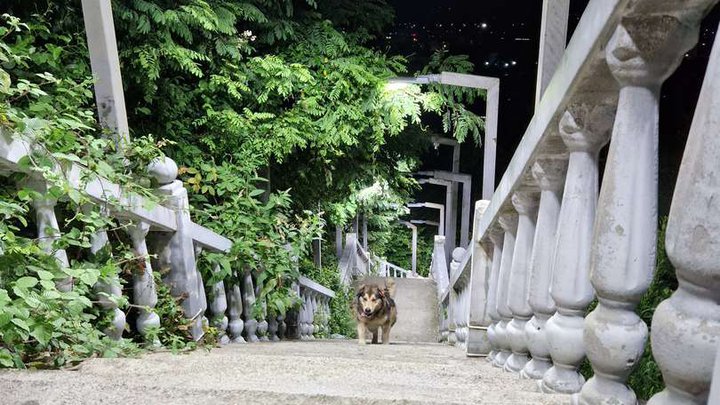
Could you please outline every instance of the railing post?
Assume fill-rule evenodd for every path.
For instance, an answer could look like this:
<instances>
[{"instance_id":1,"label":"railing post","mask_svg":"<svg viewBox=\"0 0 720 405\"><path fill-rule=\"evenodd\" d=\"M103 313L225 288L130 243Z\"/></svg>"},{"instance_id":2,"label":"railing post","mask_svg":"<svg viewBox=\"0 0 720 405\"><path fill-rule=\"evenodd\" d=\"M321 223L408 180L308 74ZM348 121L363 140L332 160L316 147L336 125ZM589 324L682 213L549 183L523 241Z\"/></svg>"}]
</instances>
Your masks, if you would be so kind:
<instances>
[{"instance_id":1,"label":"railing post","mask_svg":"<svg viewBox=\"0 0 720 405\"><path fill-rule=\"evenodd\" d=\"M133 253L136 259L138 265L133 274L133 300L134 304L142 307L138 312L136 323L137 331L147 340L149 330L160 328L160 320L158 315L154 311L157 301L156 287L150 258L146 242L146 238L150 228L150 223L140 221L128 223L125 229L131 240ZM161 345L158 339L153 342L148 342L155 345Z\"/></svg>"},{"instance_id":2,"label":"railing post","mask_svg":"<svg viewBox=\"0 0 720 405\"><path fill-rule=\"evenodd\" d=\"M561 195L567 167L567 158L563 156L546 156L537 160L532 167L532 173L541 191L541 195L533 246L533 251L530 266L528 301L534 316L526 323L525 332L529 351L533 357L522 370L521 376L537 380L542 379L545 373L552 365L545 327L547 321L555 311L555 305L550 295L550 285L552 278L552 264L557 226L561 203Z\"/></svg>"},{"instance_id":3,"label":"railing post","mask_svg":"<svg viewBox=\"0 0 720 405\"><path fill-rule=\"evenodd\" d=\"M491 277L490 271L490 261L477 234L478 224L489 204L488 200L480 200L475 203L474 222L474 230L470 244L472 250L471 263L471 271L468 289L468 305L466 348L468 356L487 356L491 349L488 337L488 327L490 323L490 315L487 310L489 290L492 288L489 282Z\"/></svg>"},{"instance_id":4,"label":"railing post","mask_svg":"<svg viewBox=\"0 0 720 405\"><path fill-rule=\"evenodd\" d=\"M711 1L686 6L680 15L646 15L624 18L616 29L606 48L606 58L611 72L621 87L611 143L599 199L593 242L591 280L598 297L598 307L586 317L584 337L587 354L595 372L594 376L582 389L580 401L585 404L613 403L618 404L636 404L636 394L625 383L643 353L648 333L648 328L635 312L635 308L651 282L655 265L657 218L658 134L660 85L680 65L683 55L697 42L699 19Z\"/></svg>"},{"instance_id":5,"label":"railing post","mask_svg":"<svg viewBox=\"0 0 720 405\"><path fill-rule=\"evenodd\" d=\"M434 238L433 263L434 268L431 271L431 276L435 279L438 292L438 299L449 286L449 276L446 261L446 256L444 251L445 243L445 237L437 235Z\"/></svg>"},{"instance_id":6,"label":"railing post","mask_svg":"<svg viewBox=\"0 0 720 405\"><path fill-rule=\"evenodd\" d=\"M267 319L267 302L263 299L260 304L261 311L260 312L260 318L257 322L257 334L260 342L267 342L271 340L268 336L269 325ZM262 285L256 282L255 285L255 299L260 296L260 293L262 289Z\"/></svg>"},{"instance_id":7,"label":"railing post","mask_svg":"<svg viewBox=\"0 0 720 405\"><path fill-rule=\"evenodd\" d=\"M163 282L169 286L171 294L175 297L184 297L181 304L186 317L192 320L191 333L195 340L199 340L204 334L203 325L204 313L207 306L202 279L197 270L195 257L194 244L191 232L191 221L189 213L189 203L186 190L183 186L181 181L176 180L178 169L173 159L166 158L153 160L147 170L156 180L160 186L156 192L164 198L163 205L175 211L177 227L174 233L154 232L152 241L155 246L159 268L169 270L163 278Z\"/></svg>"},{"instance_id":8,"label":"railing post","mask_svg":"<svg viewBox=\"0 0 720 405\"><path fill-rule=\"evenodd\" d=\"M498 275L498 281L496 297L496 304L499 321L495 328L496 339L498 343L499 352L495 357L493 365L497 367L503 367L511 353L511 347L507 329L509 323L512 319L512 313L508 305L508 290L510 287L510 272L515 244L516 235L518 224L518 218L517 213L513 210L508 210L500 216L498 221L504 232L504 236L501 263Z\"/></svg>"},{"instance_id":9,"label":"railing post","mask_svg":"<svg viewBox=\"0 0 720 405\"><path fill-rule=\"evenodd\" d=\"M558 311L548 320L545 329L553 365L543 376L542 389L547 392L577 393L585 382L577 370L585 356L583 337L584 316L588 305L592 302L594 295L590 280L590 253L598 190L598 153L607 140L613 117L613 108L605 105L578 104L570 106L559 122L560 134L569 151L569 161L556 233L552 271L551 294Z\"/></svg>"},{"instance_id":10,"label":"railing post","mask_svg":"<svg viewBox=\"0 0 720 405\"><path fill-rule=\"evenodd\" d=\"M494 362L496 357L500 352L500 342L498 341L496 329L500 318L497 309L497 298L499 275L501 265L504 239L502 230L497 225L488 231L489 237L493 245L492 263L488 287L488 297L486 307L492 322L488 328L488 337L492 350L487 357L490 362Z\"/></svg>"},{"instance_id":11,"label":"railing post","mask_svg":"<svg viewBox=\"0 0 720 405\"><path fill-rule=\"evenodd\" d=\"M519 215L517 233L509 279L508 307L512 313L512 321L508 324L507 331L512 353L505 363L504 370L514 372L520 372L529 360L528 346L525 331L525 325L533 314L528 302L528 282L529 268L533 247L533 241L535 233L535 223L537 215L539 194L534 188L523 188L512 195L512 203Z\"/></svg>"},{"instance_id":12,"label":"railing post","mask_svg":"<svg viewBox=\"0 0 720 405\"><path fill-rule=\"evenodd\" d=\"M230 339L227 334L229 320L226 314L228 307L228 301L224 281L220 280L211 287L209 309L212 316L211 324L219 331L218 342L219 344L224 345L230 342ZM220 271L220 265L216 263L213 266L213 272L216 273Z\"/></svg>"},{"instance_id":13,"label":"railing post","mask_svg":"<svg viewBox=\"0 0 720 405\"><path fill-rule=\"evenodd\" d=\"M678 290L656 308L652 321L651 335L653 354L662 372L666 390L650 398L649 405L678 404L719 404L720 398L708 399L713 373L714 361L720 339L720 216L720 129L717 119L720 103L720 42L716 40L710 58L678 176L666 232L665 245L669 259L675 265L679 284Z\"/></svg>"}]
</instances>

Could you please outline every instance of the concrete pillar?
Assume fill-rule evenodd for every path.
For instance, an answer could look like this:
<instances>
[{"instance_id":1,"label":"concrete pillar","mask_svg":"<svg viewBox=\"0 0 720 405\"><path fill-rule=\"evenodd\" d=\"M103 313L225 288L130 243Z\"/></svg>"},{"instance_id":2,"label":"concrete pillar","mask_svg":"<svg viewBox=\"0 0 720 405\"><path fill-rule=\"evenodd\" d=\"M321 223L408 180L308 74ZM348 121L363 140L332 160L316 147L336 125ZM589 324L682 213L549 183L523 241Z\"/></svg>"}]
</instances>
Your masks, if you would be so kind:
<instances>
[{"instance_id":1,"label":"concrete pillar","mask_svg":"<svg viewBox=\"0 0 720 405\"><path fill-rule=\"evenodd\" d=\"M543 94L563 57L566 46L570 0L544 0L543 5L541 25L536 92L535 102L536 110L539 105Z\"/></svg>"},{"instance_id":2,"label":"concrete pillar","mask_svg":"<svg viewBox=\"0 0 720 405\"><path fill-rule=\"evenodd\" d=\"M189 203L186 190L181 181L176 180L177 172L177 166L174 161L166 157L162 159L156 159L148 166L148 171L160 185L156 192L163 198L163 205L173 210L176 214L177 229L173 232L154 232L152 240L157 258L157 268L168 268L169 272L163 276L163 282L169 286L171 294L175 297L183 297L182 306L185 317L194 320L190 328L194 340L200 340L204 334L203 323L204 314L207 305L202 278L197 269L193 237L191 233L192 225L189 212Z\"/></svg>"},{"instance_id":3,"label":"concrete pillar","mask_svg":"<svg viewBox=\"0 0 720 405\"><path fill-rule=\"evenodd\" d=\"M463 194L462 201L461 218L460 241L460 246L464 248L468 247L470 231L470 215L472 202L471 201L472 196L471 195L472 181L470 180L466 182L463 182Z\"/></svg>"},{"instance_id":4,"label":"concrete pillar","mask_svg":"<svg viewBox=\"0 0 720 405\"><path fill-rule=\"evenodd\" d=\"M490 283L491 261L477 235L473 235L470 247L472 251L471 262L471 272L468 289L468 317L466 347L468 356L485 356L489 354L491 349L488 337L488 330L491 320L488 308L488 295L491 288ZM478 229L478 223L488 206L490 201L480 200L475 203L474 222L474 229Z\"/></svg>"},{"instance_id":5,"label":"concrete pillar","mask_svg":"<svg viewBox=\"0 0 720 405\"><path fill-rule=\"evenodd\" d=\"M514 372L520 372L529 360L529 355L525 330L525 325L533 314L528 302L528 280L530 261L532 253L539 199L539 194L535 188L523 188L512 195L512 203L519 215L515 246L512 259L512 265L510 269L507 303L508 307L512 313L512 321L508 324L507 332L511 347L512 353L505 363L504 370Z\"/></svg>"},{"instance_id":6,"label":"concrete pillar","mask_svg":"<svg viewBox=\"0 0 720 405\"><path fill-rule=\"evenodd\" d=\"M523 377L540 380L551 366L550 354L545 327L547 320L555 313L555 304L550 295L550 286L552 278L552 264L558 219L561 205L561 196L567 168L567 156L554 156L552 157L542 157L535 162L532 168L532 173L541 191L540 203L539 207L530 268L528 298L529 305L533 312L533 316L525 327L525 332L529 351L532 357L520 373Z\"/></svg>"},{"instance_id":7,"label":"concrete pillar","mask_svg":"<svg viewBox=\"0 0 720 405\"><path fill-rule=\"evenodd\" d=\"M661 84L677 68L685 53L697 42L699 19L712 1L696 2L682 9L680 14L653 17L641 16L624 18L616 29L606 48L606 59L611 72L621 87L606 167L599 199L593 242L591 280L598 297L598 307L586 317L584 337L587 354L595 372L593 377L582 389L580 401L585 404L636 404L636 394L625 383L643 353L648 333L648 328L635 312L635 308L651 282L655 265L657 208L659 97ZM701 221L707 224L711 219L705 218Z\"/></svg>"},{"instance_id":8,"label":"concrete pillar","mask_svg":"<svg viewBox=\"0 0 720 405\"><path fill-rule=\"evenodd\" d=\"M99 121L102 127L115 134L116 143L125 143L129 141L129 132L117 46L111 4L111 0L82 0L83 15L93 76L95 80L95 97L98 109Z\"/></svg>"},{"instance_id":9,"label":"concrete pillar","mask_svg":"<svg viewBox=\"0 0 720 405\"><path fill-rule=\"evenodd\" d=\"M236 273L234 276L235 281L231 284L227 285L226 295L228 300L228 315L229 319L228 326L228 331L231 343L244 343L246 342L242 335L244 327L244 322L242 318L243 310L243 299L238 277Z\"/></svg>"},{"instance_id":10,"label":"concrete pillar","mask_svg":"<svg viewBox=\"0 0 720 405\"><path fill-rule=\"evenodd\" d=\"M343 250L342 234L342 230L341 226L337 225L336 224L335 231L336 253L337 259L340 260Z\"/></svg>"}]
</instances>

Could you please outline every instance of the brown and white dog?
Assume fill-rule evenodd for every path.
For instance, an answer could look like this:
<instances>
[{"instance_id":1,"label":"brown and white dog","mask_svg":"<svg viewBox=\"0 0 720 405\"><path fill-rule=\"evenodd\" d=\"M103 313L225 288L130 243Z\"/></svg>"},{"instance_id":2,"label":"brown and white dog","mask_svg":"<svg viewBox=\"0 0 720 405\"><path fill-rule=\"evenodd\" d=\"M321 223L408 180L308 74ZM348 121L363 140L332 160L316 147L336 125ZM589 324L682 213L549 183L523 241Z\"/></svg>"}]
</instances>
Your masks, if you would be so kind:
<instances>
[{"instance_id":1,"label":"brown and white dog","mask_svg":"<svg viewBox=\"0 0 720 405\"><path fill-rule=\"evenodd\" d=\"M382 288L376 284L365 284L361 285L352 303L352 310L357 322L358 344L366 344L365 336L368 329L372 334L372 343L377 345L379 328L382 327L382 344L389 344L390 331L397 319L397 309L394 301L395 291L395 283L392 279L388 279Z\"/></svg>"}]
</instances>

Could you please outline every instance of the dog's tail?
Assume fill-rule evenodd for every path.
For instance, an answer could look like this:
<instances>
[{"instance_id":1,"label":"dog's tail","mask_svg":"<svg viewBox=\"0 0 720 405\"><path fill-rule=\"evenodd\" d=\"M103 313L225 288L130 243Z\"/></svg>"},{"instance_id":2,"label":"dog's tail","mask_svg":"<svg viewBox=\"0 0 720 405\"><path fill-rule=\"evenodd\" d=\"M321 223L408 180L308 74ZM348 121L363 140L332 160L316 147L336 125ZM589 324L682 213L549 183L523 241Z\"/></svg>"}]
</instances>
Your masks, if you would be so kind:
<instances>
[{"instance_id":1,"label":"dog's tail","mask_svg":"<svg viewBox=\"0 0 720 405\"><path fill-rule=\"evenodd\" d=\"M396 288L396 284L394 280L390 278L387 278L385 284L385 288L387 291L389 296L394 299L395 297Z\"/></svg>"}]
</instances>

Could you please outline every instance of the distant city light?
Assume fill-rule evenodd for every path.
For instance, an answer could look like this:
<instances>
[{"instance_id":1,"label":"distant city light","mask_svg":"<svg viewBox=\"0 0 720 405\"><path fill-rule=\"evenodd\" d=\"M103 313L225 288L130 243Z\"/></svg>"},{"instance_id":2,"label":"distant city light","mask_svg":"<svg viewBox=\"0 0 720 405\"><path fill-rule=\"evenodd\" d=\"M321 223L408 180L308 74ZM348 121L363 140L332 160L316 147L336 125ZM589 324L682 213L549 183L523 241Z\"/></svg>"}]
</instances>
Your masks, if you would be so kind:
<instances>
[{"instance_id":1,"label":"distant city light","mask_svg":"<svg viewBox=\"0 0 720 405\"><path fill-rule=\"evenodd\" d=\"M484 29L488 27L488 24L486 23L482 23L481 25L481 29L482 28Z\"/></svg>"},{"instance_id":2,"label":"distant city light","mask_svg":"<svg viewBox=\"0 0 720 405\"><path fill-rule=\"evenodd\" d=\"M504 67L509 67L509 64L508 63L504 63Z\"/></svg>"},{"instance_id":3,"label":"distant city light","mask_svg":"<svg viewBox=\"0 0 720 405\"><path fill-rule=\"evenodd\" d=\"M489 66L491 64L487 61L485 61L484 64L485 66Z\"/></svg>"},{"instance_id":4,"label":"distant city light","mask_svg":"<svg viewBox=\"0 0 720 405\"><path fill-rule=\"evenodd\" d=\"M513 66L517 64L517 62L515 61L513 61L511 62Z\"/></svg>"}]
</instances>

